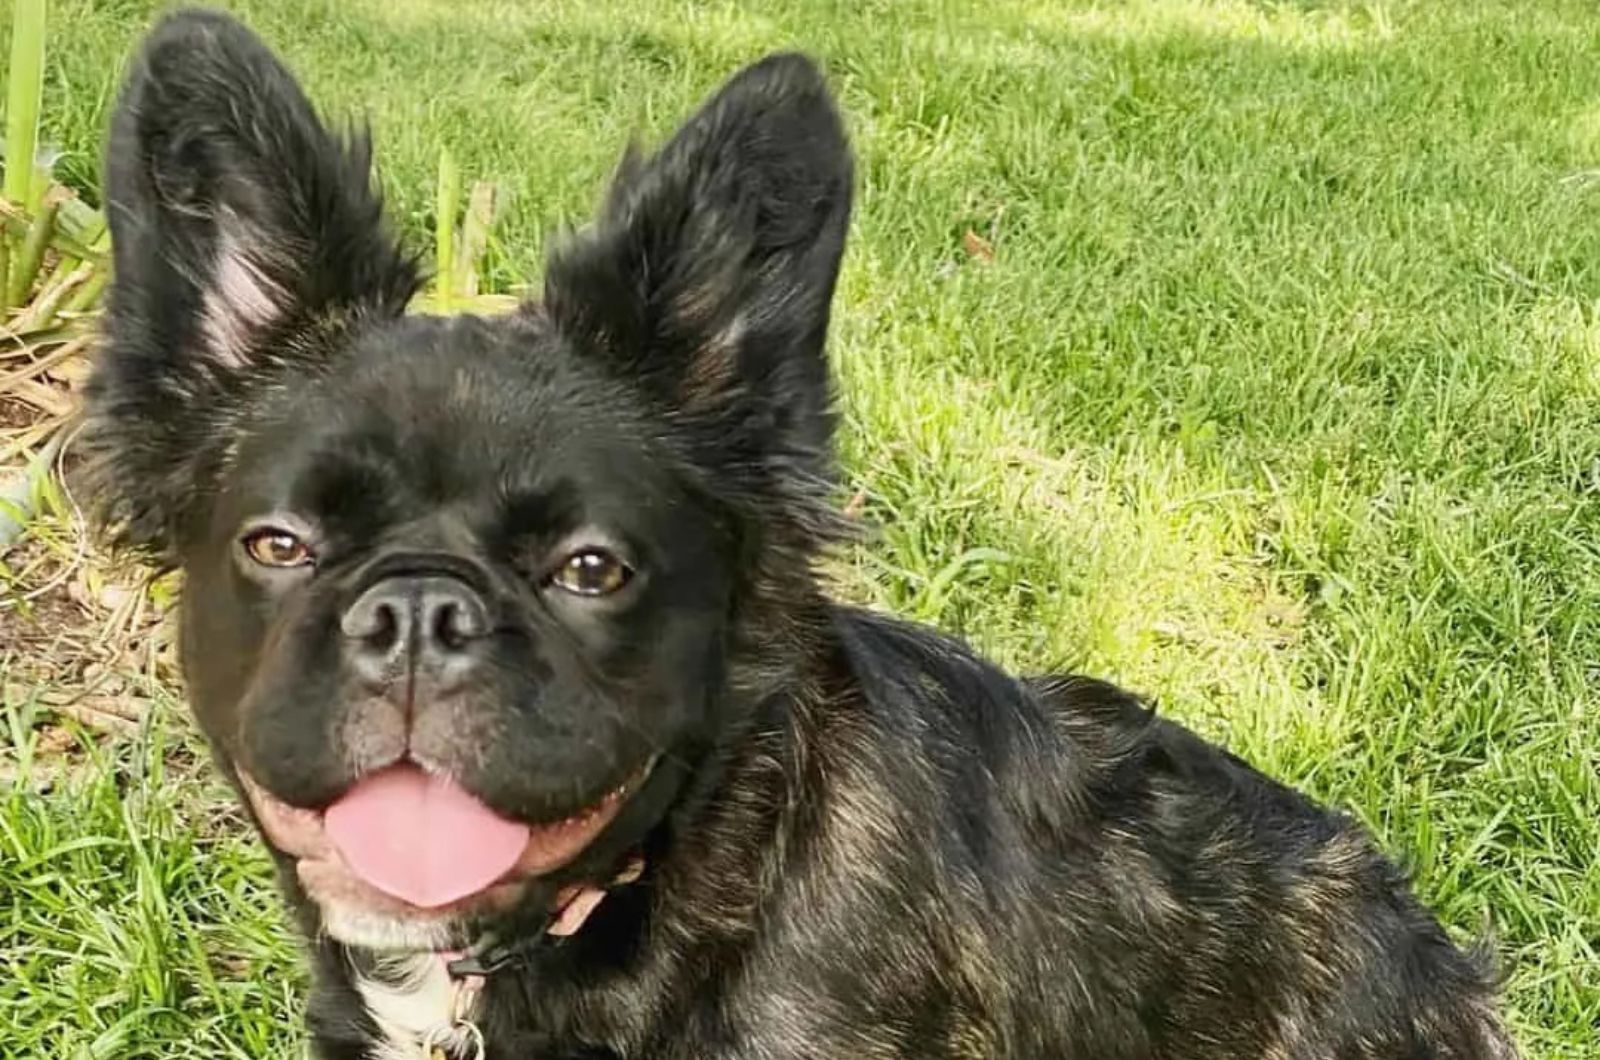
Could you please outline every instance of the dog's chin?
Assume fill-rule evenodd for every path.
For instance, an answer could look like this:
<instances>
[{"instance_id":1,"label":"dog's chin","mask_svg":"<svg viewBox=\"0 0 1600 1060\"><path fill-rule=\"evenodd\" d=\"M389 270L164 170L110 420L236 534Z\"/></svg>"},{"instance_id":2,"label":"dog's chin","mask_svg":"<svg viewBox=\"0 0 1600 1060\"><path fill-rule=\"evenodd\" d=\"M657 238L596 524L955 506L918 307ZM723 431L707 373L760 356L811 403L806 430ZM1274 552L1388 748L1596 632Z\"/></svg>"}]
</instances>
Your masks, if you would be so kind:
<instances>
[{"instance_id":1,"label":"dog's chin","mask_svg":"<svg viewBox=\"0 0 1600 1060\"><path fill-rule=\"evenodd\" d=\"M321 930L325 936L345 945L375 952L446 952L468 949L476 933L460 918L410 914L397 916L354 903L317 899Z\"/></svg>"},{"instance_id":2,"label":"dog's chin","mask_svg":"<svg viewBox=\"0 0 1600 1060\"><path fill-rule=\"evenodd\" d=\"M592 805L560 821L532 825L527 848L517 864L485 889L438 907L424 908L383 891L353 871L328 835L322 811L293 807L275 796L240 768L239 781L266 841L292 863L299 888L318 909L322 934L339 942L375 951L448 951L464 949L478 939L490 923L514 919L535 906L550 914L558 911L561 895L545 877L571 864L596 844L653 771L654 759L625 782Z\"/></svg>"},{"instance_id":3,"label":"dog's chin","mask_svg":"<svg viewBox=\"0 0 1600 1060\"><path fill-rule=\"evenodd\" d=\"M507 880L443 908L424 909L388 895L357 878L336 856L332 858L303 858L295 861L295 872L300 888L319 910L322 934L344 944L377 951L445 951L465 949L481 936L488 922L513 915L542 896L548 898L551 889L532 878Z\"/></svg>"}]
</instances>

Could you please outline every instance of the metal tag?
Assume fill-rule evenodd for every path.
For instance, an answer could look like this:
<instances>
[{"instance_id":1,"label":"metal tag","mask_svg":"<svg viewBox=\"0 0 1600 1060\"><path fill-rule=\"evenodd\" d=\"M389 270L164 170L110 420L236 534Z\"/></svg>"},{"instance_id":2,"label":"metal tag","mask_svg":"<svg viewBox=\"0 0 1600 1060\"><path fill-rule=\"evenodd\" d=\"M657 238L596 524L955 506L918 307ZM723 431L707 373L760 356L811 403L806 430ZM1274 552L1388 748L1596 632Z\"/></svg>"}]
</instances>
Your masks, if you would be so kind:
<instances>
[{"instance_id":1,"label":"metal tag","mask_svg":"<svg viewBox=\"0 0 1600 1060\"><path fill-rule=\"evenodd\" d=\"M421 1044L421 1060L486 1060L486 1047L482 1031L468 1016L478 984L459 978L454 984L449 1022L439 1024L425 1035ZM453 1054L450 1047L464 1038L469 1051L459 1057Z\"/></svg>"}]
</instances>

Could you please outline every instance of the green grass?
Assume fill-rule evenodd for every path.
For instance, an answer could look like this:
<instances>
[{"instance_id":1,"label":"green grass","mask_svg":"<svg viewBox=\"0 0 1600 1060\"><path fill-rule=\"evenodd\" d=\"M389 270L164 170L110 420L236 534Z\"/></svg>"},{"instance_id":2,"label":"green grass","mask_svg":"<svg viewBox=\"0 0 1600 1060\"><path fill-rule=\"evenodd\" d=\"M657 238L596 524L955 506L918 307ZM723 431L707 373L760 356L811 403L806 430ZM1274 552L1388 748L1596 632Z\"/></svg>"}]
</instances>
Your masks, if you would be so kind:
<instances>
[{"instance_id":1,"label":"green grass","mask_svg":"<svg viewBox=\"0 0 1600 1060\"><path fill-rule=\"evenodd\" d=\"M467 176L499 179L511 200L487 266L498 290L535 280L549 233L583 217L630 132L659 136L735 66L777 46L814 50L836 77L861 158L860 205L836 315L847 483L882 531L839 563L844 593L963 632L1008 665L1084 668L1129 684L1272 772L1355 811L1417 871L1422 892L1461 935L1491 930L1506 966L1511 1017L1531 1057L1594 1060L1600 1015L1600 25L1588 0L1430 3L1070 2L1063 0L702 4L636 0L470 3L449 0L259 0L233 5L283 51L327 109L370 117L397 219L427 247L439 149L448 146ZM0 811L0 1056L284 1056L294 1038L295 953L269 895L265 861L239 832L218 786L163 765L192 746L173 715L48 797L12 793ZM46 71L45 138L64 146L70 180L91 189L117 65L152 9L139 2L56 0L51 14L62 35ZM994 245L992 265L961 249L968 228Z\"/></svg>"},{"instance_id":2,"label":"green grass","mask_svg":"<svg viewBox=\"0 0 1600 1060\"><path fill-rule=\"evenodd\" d=\"M253 1060L294 1056L296 999L302 981L293 946L280 923L266 855L243 833L243 816L234 810L222 785L189 766L192 750L164 728L165 710L153 715L141 738L110 756L93 750L70 789L41 798L21 785L0 799L0 891L6 898L0 944L7 970L0 980L0 1056L63 1060L115 1059L156 1056ZM28 704L12 704L3 719L26 758Z\"/></svg>"}]
</instances>

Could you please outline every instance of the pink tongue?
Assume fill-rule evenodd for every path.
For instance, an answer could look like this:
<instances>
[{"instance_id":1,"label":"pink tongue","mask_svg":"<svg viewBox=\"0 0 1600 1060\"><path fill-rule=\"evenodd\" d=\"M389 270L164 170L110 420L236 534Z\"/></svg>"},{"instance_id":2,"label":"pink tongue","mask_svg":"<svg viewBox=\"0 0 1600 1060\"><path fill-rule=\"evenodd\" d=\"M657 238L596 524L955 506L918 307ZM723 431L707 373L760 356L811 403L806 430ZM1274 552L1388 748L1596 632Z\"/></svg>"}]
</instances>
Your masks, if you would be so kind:
<instances>
[{"instance_id":1,"label":"pink tongue","mask_svg":"<svg viewBox=\"0 0 1600 1060\"><path fill-rule=\"evenodd\" d=\"M351 870L364 881L394 897L422 908L437 908L487 889L516 864L529 842L529 827L502 818L452 781L410 765L398 765L367 777L325 811L325 830Z\"/></svg>"}]
</instances>

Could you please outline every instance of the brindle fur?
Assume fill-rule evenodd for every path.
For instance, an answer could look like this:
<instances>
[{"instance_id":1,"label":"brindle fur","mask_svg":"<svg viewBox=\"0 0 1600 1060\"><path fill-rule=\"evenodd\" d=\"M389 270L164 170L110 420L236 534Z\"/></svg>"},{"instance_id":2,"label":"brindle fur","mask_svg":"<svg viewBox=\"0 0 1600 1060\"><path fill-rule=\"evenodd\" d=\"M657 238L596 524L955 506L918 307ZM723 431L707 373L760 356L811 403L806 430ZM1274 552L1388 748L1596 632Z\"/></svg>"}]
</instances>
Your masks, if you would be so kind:
<instances>
[{"instance_id":1,"label":"brindle fur","mask_svg":"<svg viewBox=\"0 0 1600 1060\"><path fill-rule=\"evenodd\" d=\"M187 572L185 662L196 711L228 775L242 762L286 800L313 808L350 783L365 724L332 693L312 596L267 595L239 582L227 560L246 483L299 474L300 440L338 417L398 441L359 509L337 510L362 556L447 503L478 502L560 439L527 433L568 414L649 456L643 478L605 489L675 498L652 527L664 555L708 539L699 579L613 623L690 631L688 646L641 633L616 640L605 659L650 693L612 702L668 762L605 857L640 843L649 869L641 882L614 890L576 937L488 980L479 1019L493 1060L779 1060L1001 1060L1503 1060L1512 1056L1484 961L1456 948L1363 830L1151 712L1133 696L1087 677L1012 678L943 634L831 603L814 565L837 531L829 506L831 409L822 346L850 206L850 155L820 74L799 56L773 57L739 75L657 155L629 154L595 227L555 253L542 302L508 319L443 323L400 317L417 272L383 229L363 147L326 134L288 74L246 30L222 16L186 12L163 21L134 63L111 137L108 187L117 258L106 351L91 390L90 479L113 536ZM318 1051L329 1060L374 1056L377 1028L356 996L351 968L374 959L328 937L285 862L284 888L309 936L317 973L309 1020ZM487 693L477 709L513 747L466 746L471 784L500 809L552 812L592 778L554 777L520 716ZM458 561L509 580L496 553L468 535ZM608 481L582 450L576 491ZM648 705L687 695L674 729ZM594 752L596 779L626 756L609 745Z\"/></svg>"}]
</instances>

